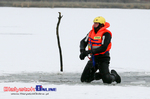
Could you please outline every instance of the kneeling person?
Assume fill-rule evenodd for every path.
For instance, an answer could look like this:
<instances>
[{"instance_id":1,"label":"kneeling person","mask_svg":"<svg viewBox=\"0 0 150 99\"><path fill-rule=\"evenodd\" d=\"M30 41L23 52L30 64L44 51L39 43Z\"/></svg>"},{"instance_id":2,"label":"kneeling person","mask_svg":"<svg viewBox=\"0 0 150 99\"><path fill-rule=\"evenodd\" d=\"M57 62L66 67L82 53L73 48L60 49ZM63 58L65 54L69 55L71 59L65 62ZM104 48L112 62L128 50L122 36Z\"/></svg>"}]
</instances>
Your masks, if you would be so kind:
<instances>
[{"instance_id":1,"label":"kneeling person","mask_svg":"<svg viewBox=\"0 0 150 99\"><path fill-rule=\"evenodd\" d=\"M107 22L106 22L104 18L100 16L101 17L96 17L93 22L94 22L93 27L92 25L92 30L88 33L86 37L81 40L80 45L80 56L79 56L81 60L84 60L85 57L89 55L91 56L89 61L88 61L86 66L85 67L81 76L81 82L90 82L94 80L97 80L102 79L103 82L109 84L115 81L118 83L121 83L121 79L117 72L115 70L111 70L111 72L109 72L109 68L110 58L109 52L111 48L111 42L112 34L107 28L111 25ZM85 49L88 45L88 51L85 50ZM99 71L97 74L97 70L99 70Z\"/></svg>"}]
</instances>

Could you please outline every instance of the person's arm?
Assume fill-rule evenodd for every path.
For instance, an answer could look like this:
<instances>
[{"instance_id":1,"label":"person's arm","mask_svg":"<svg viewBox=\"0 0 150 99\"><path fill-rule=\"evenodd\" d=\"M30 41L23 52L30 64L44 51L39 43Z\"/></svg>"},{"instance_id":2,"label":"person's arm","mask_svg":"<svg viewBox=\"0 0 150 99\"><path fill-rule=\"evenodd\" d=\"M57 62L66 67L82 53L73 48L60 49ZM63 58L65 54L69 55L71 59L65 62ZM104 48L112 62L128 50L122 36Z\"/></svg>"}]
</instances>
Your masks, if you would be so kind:
<instances>
[{"instance_id":1,"label":"person's arm","mask_svg":"<svg viewBox=\"0 0 150 99\"><path fill-rule=\"evenodd\" d=\"M103 34L102 39L102 46L99 47L95 49L92 49L92 54L100 53L106 51L106 50L108 46L111 41L111 37L110 33L107 32Z\"/></svg>"},{"instance_id":2,"label":"person's arm","mask_svg":"<svg viewBox=\"0 0 150 99\"><path fill-rule=\"evenodd\" d=\"M90 34L87 34L87 36L83 38L80 42L80 52L81 52L85 51L85 49L88 43L88 35Z\"/></svg>"}]
</instances>

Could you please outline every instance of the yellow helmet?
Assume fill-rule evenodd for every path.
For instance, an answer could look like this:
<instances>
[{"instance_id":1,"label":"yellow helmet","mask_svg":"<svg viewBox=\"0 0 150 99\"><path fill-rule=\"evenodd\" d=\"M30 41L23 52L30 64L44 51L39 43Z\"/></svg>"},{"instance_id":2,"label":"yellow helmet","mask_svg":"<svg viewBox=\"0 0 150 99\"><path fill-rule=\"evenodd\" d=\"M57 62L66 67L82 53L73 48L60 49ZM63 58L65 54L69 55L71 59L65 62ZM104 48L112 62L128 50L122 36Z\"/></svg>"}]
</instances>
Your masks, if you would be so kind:
<instances>
[{"instance_id":1,"label":"yellow helmet","mask_svg":"<svg viewBox=\"0 0 150 99\"><path fill-rule=\"evenodd\" d=\"M104 18L101 16L97 17L92 21L95 22L102 24L105 24L106 21L105 18Z\"/></svg>"}]
</instances>

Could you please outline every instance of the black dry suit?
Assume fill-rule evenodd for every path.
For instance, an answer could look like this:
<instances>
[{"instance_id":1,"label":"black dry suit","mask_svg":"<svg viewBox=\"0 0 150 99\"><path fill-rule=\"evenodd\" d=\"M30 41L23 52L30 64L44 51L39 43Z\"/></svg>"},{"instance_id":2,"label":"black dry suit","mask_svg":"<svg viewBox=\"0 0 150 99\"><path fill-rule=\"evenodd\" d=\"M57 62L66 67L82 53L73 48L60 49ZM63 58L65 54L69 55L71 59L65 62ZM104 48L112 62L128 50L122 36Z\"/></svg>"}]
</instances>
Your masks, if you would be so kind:
<instances>
[{"instance_id":1,"label":"black dry suit","mask_svg":"<svg viewBox=\"0 0 150 99\"><path fill-rule=\"evenodd\" d=\"M97 55L95 55L93 59L91 56L91 60L88 61L85 67L81 76L81 82L90 82L94 80L97 80L102 79L103 83L107 83L109 84L113 82L113 81L117 81L115 82L119 83L121 82L121 78L120 77L115 70L112 70L110 74L109 69L110 57L109 52L106 53ZM95 49L94 49L89 53L87 54L93 55L97 53L99 53L104 52L107 48L107 47L111 41L111 37L110 33L106 32L105 32L102 37L102 40L103 44L99 47ZM80 50L81 54L80 55L85 52L85 49L88 44L88 37L89 39L88 35L89 35L88 33L87 36L80 41ZM94 29L96 34L100 28L101 30L101 28L100 26L99 29ZM94 65L93 62L95 62L95 66L92 65ZM99 72L96 71L100 70L99 71Z\"/></svg>"}]
</instances>

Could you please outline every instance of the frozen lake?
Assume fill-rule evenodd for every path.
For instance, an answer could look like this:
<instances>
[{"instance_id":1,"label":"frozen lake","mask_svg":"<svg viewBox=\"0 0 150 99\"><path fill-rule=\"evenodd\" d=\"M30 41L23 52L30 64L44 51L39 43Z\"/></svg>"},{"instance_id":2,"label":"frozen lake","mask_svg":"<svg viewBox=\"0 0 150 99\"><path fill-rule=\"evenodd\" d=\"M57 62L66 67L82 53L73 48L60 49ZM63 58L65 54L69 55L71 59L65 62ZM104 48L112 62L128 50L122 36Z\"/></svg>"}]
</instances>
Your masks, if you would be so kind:
<instances>
[{"instance_id":1,"label":"frozen lake","mask_svg":"<svg viewBox=\"0 0 150 99\"><path fill-rule=\"evenodd\" d=\"M89 83L81 83L80 78L81 74L79 73L45 73L39 72L31 73L27 73L23 72L25 73L9 74L5 74L0 76L0 82L3 83L9 83L16 82L21 83L19 82L26 83L39 83L54 84L59 85L63 84L68 85L85 85L83 84L92 85L103 85L102 80L97 80L99 81L94 80L93 82ZM122 79L122 80L121 84L116 84L115 82L111 85L122 86L139 86L150 87L150 71L149 73L141 72L123 72L125 73L120 73L120 75Z\"/></svg>"}]
</instances>

